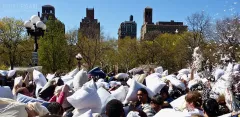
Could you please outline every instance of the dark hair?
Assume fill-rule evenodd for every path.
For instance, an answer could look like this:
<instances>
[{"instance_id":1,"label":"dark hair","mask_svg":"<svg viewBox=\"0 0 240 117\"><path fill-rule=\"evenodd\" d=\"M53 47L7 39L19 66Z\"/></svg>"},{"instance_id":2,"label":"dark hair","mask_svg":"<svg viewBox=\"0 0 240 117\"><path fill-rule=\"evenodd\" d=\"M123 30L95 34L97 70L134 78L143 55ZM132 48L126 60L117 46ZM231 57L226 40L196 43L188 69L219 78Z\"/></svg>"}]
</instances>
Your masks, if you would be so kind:
<instances>
[{"instance_id":1,"label":"dark hair","mask_svg":"<svg viewBox=\"0 0 240 117\"><path fill-rule=\"evenodd\" d=\"M140 110L136 111L139 112L139 116L142 117L148 117L146 113L144 111Z\"/></svg>"},{"instance_id":2,"label":"dark hair","mask_svg":"<svg viewBox=\"0 0 240 117\"><path fill-rule=\"evenodd\" d=\"M155 94L151 100L154 104L162 105L164 101L161 95L160 94L156 94L156 96Z\"/></svg>"},{"instance_id":3,"label":"dark hair","mask_svg":"<svg viewBox=\"0 0 240 117\"><path fill-rule=\"evenodd\" d=\"M193 103L194 107L197 108L201 107L202 103L202 98L201 94L197 91L190 91L186 96L185 98L186 102L191 103Z\"/></svg>"},{"instance_id":4,"label":"dark hair","mask_svg":"<svg viewBox=\"0 0 240 117\"><path fill-rule=\"evenodd\" d=\"M150 99L147 91L145 88L141 88L137 90L140 91L147 95L147 100L148 98L147 102L150 103L151 99L151 97Z\"/></svg>"},{"instance_id":5,"label":"dark hair","mask_svg":"<svg viewBox=\"0 0 240 117\"><path fill-rule=\"evenodd\" d=\"M29 84L26 88L30 91L28 92L32 92L30 93L34 92L35 86L34 84Z\"/></svg>"},{"instance_id":6,"label":"dark hair","mask_svg":"<svg viewBox=\"0 0 240 117\"><path fill-rule=\"evenodd\" d=\"M206 99L203 104L203 108L206 113L209 117L214 117L219 115L219 106L216 100L211 98L207 99Z\"/></svg>"},{"instance_id":7,"label":"dark hair","mask_svg":"<svg viewBox=\"0 0 240 117\"><path fill-rule=\"evenodd\" d=\"M123 105L119 100L114 99L110 101L109 101L106 106L106 113L108 117L121 117L122 114L124 114Z\"/></svg>"},{"instance_id":8,"label":"dark hair","mask_svg":"<svg viewBox=\"0 0 240 117\"><path fill-rule=\"evenodd\" d=\"M48 110L51 115L62 115L64 112L63 107L61 106L62 105L56 102L51 102L47 107Z\"/></svg>"},{"instance_id":9,"label":"dark hair","mask_svg":"<svg viewBox=\"0 0 240 117\"><path fill-rule=\"evenodd\" d=\"M161 89L160 94L166 93L166 94L169 98L169 91L168 93L169 87L167 86L165 86Z\"/></svg>"}]
</instances>

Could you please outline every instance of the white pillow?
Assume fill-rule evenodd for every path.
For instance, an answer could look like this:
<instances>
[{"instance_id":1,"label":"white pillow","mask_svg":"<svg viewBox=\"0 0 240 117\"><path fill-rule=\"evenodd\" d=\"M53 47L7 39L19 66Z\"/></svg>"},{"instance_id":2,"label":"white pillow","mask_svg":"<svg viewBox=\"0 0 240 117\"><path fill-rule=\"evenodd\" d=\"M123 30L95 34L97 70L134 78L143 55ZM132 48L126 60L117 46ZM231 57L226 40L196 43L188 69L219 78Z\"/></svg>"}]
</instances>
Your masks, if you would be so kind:
<instances>
[{"instance_id":1,"label":"white pillow","mask_svg":"<svg viewBox=\"0 0 240 117\"><path fill-rule=\"evenodd\" d=\"M80 71L74 76L73 81L73 86L75 91L82 87L84 83L86 83L88 80L87 72L82 69L81 71Z\"/></svg>"},{"instance_id":2,"label":"white pillow","mask_svg":"<svg viewBox=\"0 0 240 117\"><path fill-rule=\"evenodd\" d=\"M101 100L95 88L87 87L88 86L84 87L83 87L75 92L74 94L68 97L67 98L68 102L74 107L77 109L81 110L83 109L87 110L91 109L95 109L99 110L100 113L101 109Z\"/></svg>"},{"instance_id":3,"label":"white pillow","mask_svg":"<svg viewBox=\"0 0 240 117\"><path fill-rule=\"evenodd\" d=\"M115 97L117 99L122 102L124 102L125 99L128 92L128 87L126 86L120 86L119 88L113 91L111 91L111 95Z\"/></svg>"},{"instance_id":4,"label":"white pillow","mask_svg":"<svg viewBox=\"0 0 240 117\"><path fill-rule=\"evenodd\" d=\"M163 109L161 109L158 113L153 116L154 117L165 117L167 114L167 117L191 117L191 115L189 114L184 113L180 111L177 111L173 109L167 108Z\"/></svg>"},{"instance_id":5,"label":"white pillow","mask_svg":"<svg viewBox=\"0 0 240 117\"><path fill-rule=\"evenodd\" d=\"M154 95L160 92L160 90L167 84L165 83L162 81L161 81L159 76L157 75L151 75L153 74L150 75L145 78L146 82L146 86L154 93Z\"/></svg>"},{"instance_id":6,"label":"white pillow","mask_svg":"<svg viewBox=\"0 0 240 117\"><path fill-rule=\"evenodd\" d=\"M38 93L39 89L44 87L44 86L47 82L47 81L43 74L40 72L34 69L33 72L33 80L36 84L36 90L35 95L38 96Z\"/></svg>"},{"instance_id":7,"label":"white pillow","mask_svg":"<svg viewBox=\"0 0 240 117\"><path fill-rule=\"evenodd\" d=\"M96 109L91 109L91 111L92 112L87 112L90 110L88 109L84 109L78 110L80 109L75 109L73 112L73 116L71 117L83 117L81 116L85 117L89 117L90 116L91 117L99 117L97 115L97 111L100 111ZM90 113L91 113L93 115L91 116ZM83 115L84 114L86 115Z\"/></svg>"},{"instance_id":8,"label":"white pillow","mask_svg":"<svg viewBox=\"0 0 240 117\"><path fill-rule=\"evenodd\" d=\"M139 74L141 75L137 74L133 76L133 79L140 83L144 83L143 82L146 77L146 75L144 74Z\"/></svg>"},{"instance_id":9,"label":"white pillow","mask_svg":"<svg viewBox=\"0 0 240 117\"><path fill-rule=\"evenodd\" d=\"M119 73L114 77L119 80L122 79L127 79L129 75L126 73Z\"/></svg>"},{"instance_id":10,"label":"white pillow","mask_svg":"<svg viewBox=\"0 0 240 117\"><path fill-rule=\"evenodd\" d=\"M186 88L186 87L184 83L177 79L173 76L172 75L168 75L167 77L166 75L167 80L169 80L172 84L178 88L182 89L183 90L187 89Z\"/></svg>"},{"instance_id":11,"label":"white pillow","mask_svg":"<svg viewBox=\"0 0 240 117\"><path fill-rule=\"evenodd\" d=\"M8 71L8 77L12 77L16 72L16 70L12 70Z\"/></svg>"},{"instance_id":12,"label":"white pillow","mask_svg":"<svg viewBox=\"0 0 240 117\"><path fill-rule=\"evenodd\" d=\"M226 69L226 73L227 71L228 73L233 71L233 64L231 63L229 63Z\"/></svg>"},{"instance_id":13,"label":"white pillow","mask_svg":"<svg viewBox=\"0 0 240 117\"><path fill-rule=\"evenodd\" d=\"M0 98L8 98L13 99L14 96L13 95L11 90L9 86L5 86L1 87L0 85L0 90L1 94L0 92Z\"/></svg>"},{"instance_id":14,"label":"white pillow","mask_svg":"<svg viewBox=\"0 0 240 117\"><path fill-rule=\"evenodd\" d=\"M142 116L139 116L139 112L137 111L130 111L127 115L126 117L140 117Z\"/></svg>"},{"instance_id":15,"label":"white pillow","mask_svg":"<svg viewBox=\"0 0 240 117\"><path fill-rule=\"evenodd\" d=\"M216 69L215 74L214 72L215 81L217 81L223 74L224 76L224 70L222 69Z\"/></svg>"},{"instance_id":16,"label":"white pillow","mask_svg":"<svg viewBox=\"0 0 240 117\"><path fill-rule=\"evenodd\" d=\"M163 78L164 77L168 75L168 70L165 70L162 74Z\"/></svg>"},{"instance_id":17,"label":"white pillow","mask_svg":"<svg viewBox=\"0 0 240 117\"><path fill-rule=\"evenodd\" d=\"M21 86L22 86L23 80L22 82L23 78L21 75L20 77L16 77L14 80L14 86L18 85Z\"/></svg>"},{"instance_id":18,"label":"white pillow","mask_svg":"<svg viewBox=\"0 0 240 117\"><path fill-rule=\"evenodd\" d=\"M162 74L163 72L163 70L162 66L160 66L154 69L155 73L159 73Z\"/></svg>"},{"instance_id":19,"label":"white pillow","mask_svg":"<svg viewBox=\"0 0 240 117\"><path fill-rule=\"evenodd\" d=\"M229 114L225 114L217 117L232 117L232 113L227 113Z\"/></svg>"},{"instance_id":20,"label":"white pillow","mask_svg":"<svg viewBox=\"0 0 240 117\"><path fill-rule=\"evenodd\" d=\"M93 117L92 114L91 108L90 110L89 110L83 114L78 117Z\"/></svg>"},{"instance_id":21,"label":"white pillow","mask_svg":"<svg viewBox=\"0 0 240 117\"><path fill-rule=\"evenodd\" d=\"M78 68L76 68L67 74L65 75L72 77L73 77L79 72Z\"/></svg>"},{"instance_id":22,"label":"white pillow","mask_svg":"<svg viewBox=\"0 0 240 117\"><path fill-rule=\"evenodd\" d=\"M200 79L194 79L188 82L188 87L189 89L193 86L199 83L200 81Z\"/></svg>"},{"instance_id":23,"label":"white pillow","mask_svg":"<svg viewBox=\"0 0 240 117\"><path fill-rule=\"evenodd\" d=\"M172 101L170 104L173 108L173 109L177 110L182 111L186 108L186 104L185 97L187 95L182 95L182 96Z\"/></svg>"},{"instance_id":24,"label":"white pillow","mask_svg":"<svg viewBox=\"0 0 240 117\"><path fill-rule=\"evenodd\" d=\"M186 75L190 74L190 69L182 69L177 72L180 74L186 74Z\"/></svg>"},{"instance_id":25,"label":"white pillow","mask_svg":"<svg viewBox=\"0 0 240 117\"><path fill-rule=\"evenodd\" d=\"M130 86L133 79L131 79L129 78L127 82L128 85Z\"/></svg>"},{"instance_id":26,"label":"white pillow","mask_svg":"<svg viewBox=\"0 0 240 117\"><path fill-rule=\"evenodd\" d=\"M152 91L142 84L141 84L134 80L132 80L130 87L125 100L124 103L125 104L129 102L130 101L136 101L137 99L137 91L141 88L143 88L147 90L148 94L148 95L151 99L154 95L154 93Z\"/></svg>"},{"instance_id":27,"label":"white pillow","mask_svg":"<svg viewBox=\"0 0 240 117\"><path fill-rule=\"evenodd\" d=\"M96 82L97 88L98 90L101 86L102 87L106 89L109 89L109 84L105 82Z\"/></svg>"},{"instance_id":28,"label":"white pillow","mask_svg":"<svg viewBox=\"0 0 240 117\"><path fill-rule=\"evenodd\" d=\"M91 89L95 89L93 90L97 91L97 86L93 79L89 81L84 84L81 88L82 89L87 89L85 90Z\"/></svg>"},{"instance_id":29,"label":"white pillow","mask_svg":"<svg viewBox=\"0 0 240 117\"><path fill-rule=\"evenodd\" d=\"M105 113L106 109L106 104L113 99L117 99L116 98L112 96L109 92L104 89L105 88L100 87L97 91L98 94L101 100L102 105L102 109L101 113Z\"/></svg>"},{"instance_id":30,"label":"white pillow","mask_svg":"<svg viewBox=\"0 0 240 117\"><path fill-rule=\"evenodd\" d=\"M97 83L98 82L104 82L104 79L98 79Z\"/></svg>"},{"instance_id":31,"label":"white pillow","mask_svg":"<svg viewBox=\"0 0 240 117\"><path fill-rule=\"evenodd\" d=\"M234 73L236 71L240 71L240 64L235 64L233 69Z\"/></svg>"},{"instance_id":32,"label":"white pillow","mask_svg":"<svg viewBox=\"0 0 240 117\"><path fill-rule=\"evenodd\" d=\"M53 79L55 76L55 74L47 74L46 79L47 77L48 81Z\"/></svg>"},{"instance_id":33,"label":"white pillow","mask_svg":"<svg viewBox=\"0 0 240 117\"><path fill-rule=\"evenodd\" d=\"M0 116L3 117L28 117L28 114L25 108L26 108L26 105L22 103L19 103L14 100L9 99L5 98L0 98L0 113L1 111Z\"/></svg>"}]
</instances>

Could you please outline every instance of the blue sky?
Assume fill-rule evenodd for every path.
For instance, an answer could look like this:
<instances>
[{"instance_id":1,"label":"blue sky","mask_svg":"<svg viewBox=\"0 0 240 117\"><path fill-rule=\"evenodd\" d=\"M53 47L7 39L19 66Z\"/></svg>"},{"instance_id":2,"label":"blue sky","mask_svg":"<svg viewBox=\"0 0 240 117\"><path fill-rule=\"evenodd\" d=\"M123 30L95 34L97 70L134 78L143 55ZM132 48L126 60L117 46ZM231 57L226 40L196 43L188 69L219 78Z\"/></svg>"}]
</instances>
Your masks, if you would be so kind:
<instances>
[{"instance_id":1,"label":"blue sky","mask_svg":"<svg viewBox=\"0 0 240 117\"><path fill-rule=\"evenodd\" d=\"M137 34L139 38L140 34L140 29L143 22L143 12L145 7L149 6L153 8L153 22L162 21L168 21L172 20L184 22L186 25L186 17L196 12L204 11L210 15L213 19L217 19L226 16L230 16L236 13L240 13L240 0L37 0L0 0L0 18L7 16L8 17L14 17L18 19L27 20L33 15L37 15L37 12L40 11L42 6L48 4L55 6L56 17L64 23L67 30L74 28L79 28L80 20L86 16L86 8L95 8L95 18L97 18L103 28L104 33L108 36L117 38L117 33L120 23L124 21L129 20L129 16L133 14L134 19L137 23L137 27L138 29Z\"/></svg>"}]
</instances>

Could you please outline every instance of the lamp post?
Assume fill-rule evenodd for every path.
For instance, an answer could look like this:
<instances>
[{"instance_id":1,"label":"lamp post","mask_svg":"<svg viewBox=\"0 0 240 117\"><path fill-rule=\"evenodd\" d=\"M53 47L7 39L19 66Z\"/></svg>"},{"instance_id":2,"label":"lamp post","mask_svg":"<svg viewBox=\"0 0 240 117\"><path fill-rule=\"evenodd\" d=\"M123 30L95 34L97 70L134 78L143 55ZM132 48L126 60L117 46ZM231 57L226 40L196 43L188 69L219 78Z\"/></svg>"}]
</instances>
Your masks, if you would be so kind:
<instances>
[{"instance_id":1,"label":"lamp post","mask_svg":"<svg viewBox=\"0 0 240 117\"><path fill-rule=\"evenodd\" d=\"M78 60L78 68L80 71L81 65L82 55L79 53L76 55L76 59Z\"/></svg>"},{"instance_id":2,"label":"lamp post","mask_svg":"<svg viewBox=\"0 0 240 117\"><path fill-rule=\"evenodd\" d=\"M46 25L40 20L39 16L35 15L33 15L30 19L30 20L24 22L24 26L27 30L28 35L33 36L34 36L34 52L32 54L32 60L34 65L37 66L38 64L38 55L37 51L38 49L38 45L37 41L38 37L43 36L44 34L45 29L46 31Z\"/></svg>"}]
</instances>

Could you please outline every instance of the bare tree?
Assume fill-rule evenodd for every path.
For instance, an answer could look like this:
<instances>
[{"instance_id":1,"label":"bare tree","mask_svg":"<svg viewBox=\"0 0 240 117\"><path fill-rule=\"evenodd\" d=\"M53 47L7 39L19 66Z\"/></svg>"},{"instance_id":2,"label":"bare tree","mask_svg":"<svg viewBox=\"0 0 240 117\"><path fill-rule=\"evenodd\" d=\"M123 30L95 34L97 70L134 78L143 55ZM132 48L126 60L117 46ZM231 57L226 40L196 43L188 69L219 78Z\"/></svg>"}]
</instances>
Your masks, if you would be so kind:
<instances>
[{"instance_id":1,"label":"bare tree","mask_svg":"<svg viewBox=\"0 0 240 117\"><path fill-rule=\"evenodd\" d=\"M194 44L193 44L196 48L196 46L200 46L204 41L205 38L210 34L211 30L211 20L210 16L206 14L203 12L199 12L195 13L190 16L188 16L186 20L188 24L189 32L190 30L193 34L192 37L194 41Z\"/></svg>"},{"instance_id":2,"label":"bare tree","mask_svg":"<svg viewBox=\"0 0 240 117\"><path fill-rule=\"evenodd\" d=\"M68 45L67 46L67 58L68 70L71 70L74 66L75 63L74 62L75 57L77 53L76 48L77 48L76 45L78 41L78 30L76 29L72 29L68 31L65 35L65 36L67 40Z\"/></svg>"},{"instance_id":3,"label":"bare tree","mask_svg":"<svg viewBox=\"0 0 240 117\"><path fill-rule=\"evenodd\" d=\"M96 29L92 26L82 29L79 29L78 36L78 41L77 46L78 50L81 54L83 56L83 60L87 63L89 69L93 68L97 63L97 62L101 56L103 51L102 50L102 43L101 45L103 38L102 33L99 34L98 29Z\"/></svg>"},{"instance_id":4,"label":"bare tree","mask_svg":"<svg viewBox=\"0 0 240 117\"><path fill-rule=\"evenodd\" d=\"M236 60L236 50L239 49L240 39L240 18L239 16L236 16L232 17L225 18L222 20L218 20L216 24L217 35L221 44L221 48L223 52L230 53L232 58L232 59Z\"/></svg>"}]
</instances>

